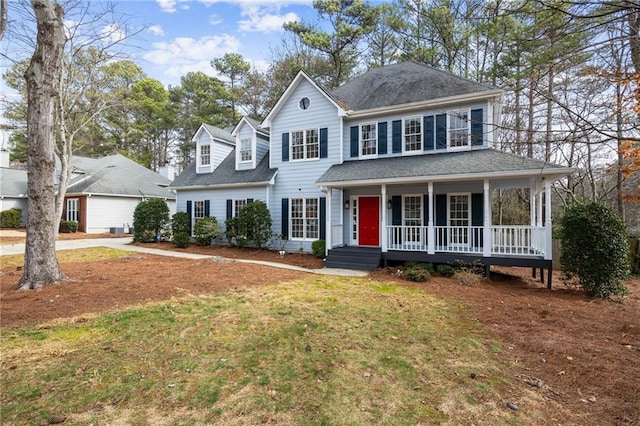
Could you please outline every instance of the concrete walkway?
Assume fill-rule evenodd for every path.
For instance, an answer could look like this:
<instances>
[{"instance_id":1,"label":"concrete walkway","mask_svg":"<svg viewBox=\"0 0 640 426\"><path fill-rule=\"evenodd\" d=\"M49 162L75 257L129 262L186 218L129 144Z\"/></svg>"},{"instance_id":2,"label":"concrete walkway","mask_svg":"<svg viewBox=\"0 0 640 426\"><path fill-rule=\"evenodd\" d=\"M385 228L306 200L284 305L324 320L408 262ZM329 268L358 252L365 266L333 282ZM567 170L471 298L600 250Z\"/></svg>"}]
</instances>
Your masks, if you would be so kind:
<instances>
[{"instance_id":1,"label":"concrete walkway","mask_svg":"<svg viewBox=\"0 0 640 426\"><path fill-rule=\"evenodd\" d=\"M214 256L157 249L150 247L145 247L130 245L132 241L132 237L125 237L123 238L104 238L88 239L60 240L56 241L56 250L68 250L95 247L108 247L126 251L151 254L162 256L195 259L212 259L224 262L230 262L251 263L266 266L314 274L353 277L363 277L368 275L368 272L355 270L331 268L310 269L288 264L258 260L240 259L231 259ZM0 245L0 256L9 255L24 254L25 244L21 243L17 244Z\"/></svg>"}]
</instances>

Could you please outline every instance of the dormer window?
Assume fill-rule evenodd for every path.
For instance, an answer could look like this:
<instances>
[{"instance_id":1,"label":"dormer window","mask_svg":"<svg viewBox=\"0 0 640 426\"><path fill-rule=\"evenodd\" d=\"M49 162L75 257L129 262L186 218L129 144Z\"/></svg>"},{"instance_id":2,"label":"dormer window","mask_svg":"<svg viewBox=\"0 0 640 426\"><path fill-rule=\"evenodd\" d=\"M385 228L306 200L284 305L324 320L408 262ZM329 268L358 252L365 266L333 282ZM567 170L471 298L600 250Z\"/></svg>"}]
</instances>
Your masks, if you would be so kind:
<instances>
[{"instance_id":1,"label":"dormer window","mask_svg":"<svg viewBox=\"0 0 640 426\"><path fill-rule=\"evenodd\" d=\"M252 141L249 137L245 139L241 139L240 142L240 161L243 162L248 162L252 161Z\"/></svg>"},{"instance_id":2,"label":"dormer window","mask_svg":"<svg viewBox=\"0 0 640 426\"><path fill-rule=\"evenodd\" d=\"M460 149L469 147L470 141L470 122L469 117L470 111L467 109L460 110L448 111L447 115L448 117L448 121L449 149Z\"/></svg>"},{"instance_id":3,"label":"dormer window","mask_svg":"<svg viewBox=\"0 0 640 426\"><path fill-rule=\"evenodd\" d=\"M422 151L422 117L411 117L407 118L404 118L404 151L407 152Z\"/></svg>"},{"instance_id":4,"label":"dormer window","mask_svg":"<svg viewBox=\"0 0 640 426\"><path fill-rule=\"evenodd\" d=\"M202 145L200 148L200 165L203 166L207 166L211 164L211 146L209 145Z\"/></svg>"}]
</instances>

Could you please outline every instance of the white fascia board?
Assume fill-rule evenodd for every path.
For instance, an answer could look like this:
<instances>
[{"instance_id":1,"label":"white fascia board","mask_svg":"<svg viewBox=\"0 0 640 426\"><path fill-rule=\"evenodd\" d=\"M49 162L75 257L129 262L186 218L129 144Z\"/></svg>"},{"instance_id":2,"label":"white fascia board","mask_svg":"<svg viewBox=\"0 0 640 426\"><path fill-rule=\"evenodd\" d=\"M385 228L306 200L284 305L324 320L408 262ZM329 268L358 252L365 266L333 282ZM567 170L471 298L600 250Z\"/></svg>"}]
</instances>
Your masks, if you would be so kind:
<instances>
[{"instance_id":1,"label":"white fascia board","mask_svg":"<svg viewBox=\"0 0 640 426\"><path fill-rule=\"evenodd\" d=\"M481 100L489 100L497 97L501 97L503 92L497 89L477 93L470 95L468 94L411 103L399 105L388 106L364 110L353 111L353 110L346 111L347 118L365 118L371 116L376 116L384 114L395 113L446 106L455 105L465 102L475 102Z\"/></svg>"},{"instance_id":2,"label":"white fascia board","mask_svg":"<svg viewBox=\"0 0 640 426\"><path fill-rule=\"evenodd\" d=\"M84 196L88 197L97 196L111 197L126 198L161 198L167 200L175 200L175 196L172 197L167 195L138 194L134 195L128 194L120 194L104 193L86 192L81 193L66 193L64 198L73 197L77 197Z\"/></svg>"},{"instance_id":3,"label":"white fascia board","mask_svg":"<svg viewBox=\"0 0 640 426\"><path fill-rule=\"evenodd\" d=\"M227 184L205 185L194 186L176 187L171 188L177 191L186 190L214 189L238 188L241 187L258 187L267 186L271 181L265 181L264 182L260 182L244 183L246 182L239 183Z\"/></svg>"},{"instance_id":4,"label":"white fascia board","mask_svg":"<svg viewBox=\"0 0 640 426\"><path fill-rule=\"evenodd\" d=\"M409 184L433 182L444 182L467 181L489 178L490 179L510 178L543 177L552 179L554 181L575 171L575 168L563 168L561 169L551 169L547 171L534 170L507 172L475 173L470 173L450 175L417 176L407 177L344 181L315 183L316 186L339 187L355 187L371 185L392 184Z\"/></svg>"},{"instance_id":5,"label":"white fascia board","mask_svg":"<svg viewBox=\"0 0 640 426\"><path fill-rule=\"evenodd\" d=\"M198 136L203 129L206 131L206 129L203 124L202 122L199 127L194 134L191 140L193 142L197 142Z\"/></svg>"}]
</instances>

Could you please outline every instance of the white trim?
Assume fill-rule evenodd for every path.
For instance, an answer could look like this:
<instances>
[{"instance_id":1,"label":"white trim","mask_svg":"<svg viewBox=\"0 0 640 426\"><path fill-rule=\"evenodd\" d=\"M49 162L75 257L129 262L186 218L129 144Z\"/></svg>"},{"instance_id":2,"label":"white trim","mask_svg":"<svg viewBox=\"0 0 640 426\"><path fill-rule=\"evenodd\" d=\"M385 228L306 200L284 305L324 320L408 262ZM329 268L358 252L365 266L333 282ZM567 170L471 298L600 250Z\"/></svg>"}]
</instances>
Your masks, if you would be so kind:
<instances>
[{"instance_id":1,"label":"white trim","mask_svg":"<svg viewBox=\"0 0 640 426\"><path fill-rule=\"evenodd\" d=\"M460 108L456 109L446 110L446 123L447 121L446 130L446 149L450 152L467 151L471 149L471 108ZM467 112L467 121L466 119L467 127L467 144L462 146L456 147L451 147L451 120L455 115L456 117L458 112Z\"/></svg>"},{"instance_id":2,"label":"white trim","mask_svg":"<svg viewBox=\"0 0 640 426\"><path fill-rule=\"evenodd\" d=\"M366 122L362 122L358 124L358 139L359 159L373 159L378 157L378 121L368 121ZM375 126L375 154L366 154L368 155L363 154L363 150L362 127L365 126L371 126L371 125Z\"/></svg>"},{"instance_id":3,"label":"white trim","mask_svg":"<svg viewBox=\"0 0 640 426\"><path fill-rule=\"evenodd\" d=\"M279 113L285 103L300 84L302 80L306 80L332 104L337 110L338 116L342 116L346 114L345 110L319 86L315 83L313 79L302 70L300 70L276 103L269 113L262 122L261 127L266 128L271 128L271 122L275 116Z\"/></svg>"},{"instance_id":4,"label":"white trim","mask_svg":"<svg viewBox=\"0 0 640 426\"><path fill-rule=\"evenodd\" d=\"M356 195L351 197L352 201L355 199L357 200L357 210L356 215L358 219L356 222L356 231L358 236L355 245L365 247L380 247L381 245L382 237L381 233L383 232L384 227L380 226L381 209L387 206L381 206L381 195ZM360 199L363 198L378 198L378 220L377 220L379 231L378 240L378 245L361 245L360 242L359 219L361 212L361 206ZM350 210L353 205L351 203ZM352 220L354 215L352 213ZM349 230L352 231L352 229Z\"/></svg>"},{"instance_id":5,"label":"white trim","mask_svg":"<svg viewBox=\"0 0 640 426\"><path fill-rule=\"evenodd\" d=\"M293 241L314 241L320 238L320 232L321 222L320 224L321 214L320 197L289 197L288 208L288 225L290 240ZM292 214L292 200L299 199L303 200L302 208L303 210L303 214L302 218L303 222L303 234L306 235L302 238L298 237L293 237ZM309 238L306 231L307 227L306 208L307 200L314 199L317 201L317 216L318 228L316 237Z\"/></svg>"},{"instance_id":6,"label":"white trim","mask_svg":"<svg viewBox=\"0 0 640 426\"><path fill-rule=\"evenodd\" d=\"M458 244L452 242L452 229L450 228L464 226L468 228L472 226L472 207L471 192L453 192L451 193L447 193L447 226L449 230L447 237L448 241L447 242L450 247L461 246L469 245L471 241L471 235L467 234L467 240L464 244L456 243ZM465 196L467 199L467 225L456 225L455 226L451 224L451 196Z\"/></svg>"},{"instance_id":7,"label":"white trim","mask_svg":"<svg viewBox=\"0 0 640 426\"><path fill-rule=\"evenodd\" d=\"M270 181L265 181L256 183L252 182L248 183L244 182L228 184L204 185L191 186L177 187L172 187L170 188L177 191L180 190L188 190L211 189L222 189L226 188L247 187L257 187L266 186L273 183ZM160 198L159 196L155 198ZM275 179L275 173L274 176Z\"/></svg>"},{"instance_id":8,"label":"white trim","mask_svg":"<svg viewBox=\"0 0 640 426\"><path fill-rule=\"evenodd\" d=\"M311 128L291 130L289 132L289 162L294 162L317 161L320 159L320 127L311 127ZM304 157L299 159L293 159L293 139L292 132L303 132L303 145L302 143ZM317 157L307 158L307 132L316 130L318 153Z\"/></svg>"},{"instance_id":9,"label":"white trim","mask_svg":"<svg viewBox=\"0 0 640 426\"><path fill-rule=\"evenodd\" d=\"M423 115L414 115L410 116L402 117L402 155L409 155L424 154L424 130ZM419 141L420 145L420 149L410 150L406 150L406 134L405 136L406 123L405 125L406 120L415 120L416 118L420 126Z\"/></svg>"}]
</instances>

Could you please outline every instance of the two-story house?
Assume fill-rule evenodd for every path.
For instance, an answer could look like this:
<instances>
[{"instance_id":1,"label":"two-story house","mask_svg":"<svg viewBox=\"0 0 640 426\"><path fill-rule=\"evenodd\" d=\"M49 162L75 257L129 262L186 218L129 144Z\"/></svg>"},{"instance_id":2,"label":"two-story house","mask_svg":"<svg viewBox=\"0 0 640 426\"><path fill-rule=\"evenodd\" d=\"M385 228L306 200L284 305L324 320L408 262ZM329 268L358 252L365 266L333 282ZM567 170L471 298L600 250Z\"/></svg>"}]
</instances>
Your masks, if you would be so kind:
<instances>
[{"instance_id":1,"label":"two-story house","mask_svg":"<svg viewBox=\"0 0 640 426\"><path fill-rule=\"evenodd\" d=\"M498 151L492 148L500 125L502 91L413 61L408 61L372 70L329 92L302 71L297 75L260 126L244 118L234 130L236 151L224 160L235 177L229 192L207 190L224 189L219 181L199 188L199 196L227 206L235 200L260 199L266 202L271 212L275 230L288 238L287 250L309 250L313 241L324 238L328 247L326 266L372 269L391 260L414 260L440 263L479 260L484 264L515 265L551 269L551 184L569 173L571 169ZM530 195L530 222L517 226L498 226L491 223L491 191L498 188L528 188ZM174 184L178 192L178 211L183 206L188 209L189 188ZM257 133L270 136L269 153L260 154ZM257 176L257 180L236 181L243 171ZM242 139L242 127L251 127L251 138ZM242 165L243 146L252 162Z\"/></svg>"}]
</instances>

